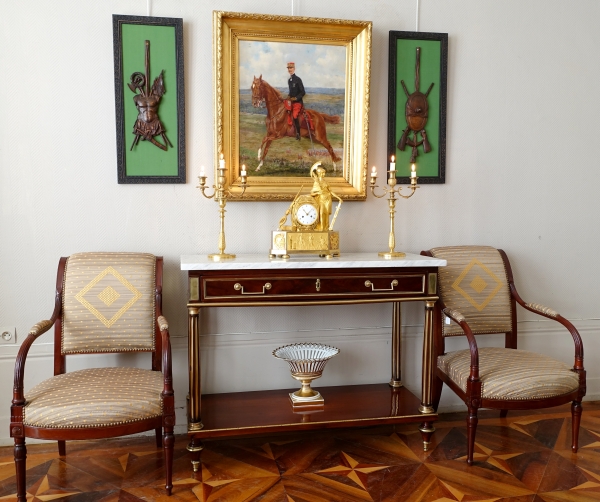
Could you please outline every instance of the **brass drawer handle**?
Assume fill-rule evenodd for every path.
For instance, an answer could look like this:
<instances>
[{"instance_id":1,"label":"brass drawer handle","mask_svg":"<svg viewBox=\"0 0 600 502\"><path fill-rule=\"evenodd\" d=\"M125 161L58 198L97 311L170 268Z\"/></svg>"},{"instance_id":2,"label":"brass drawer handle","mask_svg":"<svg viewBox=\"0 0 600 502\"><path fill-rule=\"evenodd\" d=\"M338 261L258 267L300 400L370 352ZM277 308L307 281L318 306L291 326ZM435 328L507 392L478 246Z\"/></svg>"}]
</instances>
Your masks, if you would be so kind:
<instances>
[{"instance_id":1,"label":"brass drawer handle","mask_svg":"<svg viewBox=\"0 0 600 502\"><path fill-rule=\"evenodd\" d=\"M239 283L234 284L234 288L237 292L241 290L241 294L244 295L256 295L265 294L266 290L270 290L272 286L271 283L266 283L264 284L262 292L244 292L244 287Z\"/></svg>"},{"instance_id":2,"label":"brass drawer handle","mask_svg":"<svg viewBox=\"0 0 600 502\"><path fill-rule=\"evenodd\" d=\"M393 291L394 287L398 285L398 281L395 279L391 282L391 286L390 288L382 289L375 289L373 283L369 280L365 281L365 286L367 287L371 287L372 292L379 291Z\"/></svg>"}]
</instances>

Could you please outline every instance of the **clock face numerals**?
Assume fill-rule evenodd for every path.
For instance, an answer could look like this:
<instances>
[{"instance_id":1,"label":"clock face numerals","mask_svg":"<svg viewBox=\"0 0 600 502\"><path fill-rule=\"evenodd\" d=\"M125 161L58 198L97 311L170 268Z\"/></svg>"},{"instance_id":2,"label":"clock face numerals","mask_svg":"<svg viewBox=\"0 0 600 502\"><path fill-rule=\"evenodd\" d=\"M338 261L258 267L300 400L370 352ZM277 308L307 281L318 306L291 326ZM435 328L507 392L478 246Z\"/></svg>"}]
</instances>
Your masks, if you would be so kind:
<instances>
[{"instance_id":1,"label":"clock face numerals","mask_svg":"<svg viewBox=\"0 0 600 502\"><path fill-rule=\"evenodd\" d=\"M298 223L302 225L307 226L313 225L316 221L318 215L315 206L308 204L303 204L299 206L296 212L296 216Z\"/></svg>"}]
</instances>

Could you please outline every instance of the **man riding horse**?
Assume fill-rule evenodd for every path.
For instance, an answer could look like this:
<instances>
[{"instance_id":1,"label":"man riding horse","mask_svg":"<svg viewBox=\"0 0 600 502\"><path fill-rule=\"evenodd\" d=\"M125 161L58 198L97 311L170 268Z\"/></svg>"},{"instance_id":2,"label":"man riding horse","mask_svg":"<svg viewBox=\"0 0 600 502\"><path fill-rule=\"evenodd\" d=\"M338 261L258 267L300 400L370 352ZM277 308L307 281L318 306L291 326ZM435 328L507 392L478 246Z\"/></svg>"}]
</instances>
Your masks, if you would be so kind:
<instances>
[{"instance_id":1,"label":"man riding horse","mask_svg":"<svg viewBox=\"0 0 600 502\"><path fill-rule=\"evenodd\" d=\"M291 111L296 133L296 140L300 140L300 128L299 115L303 107L303 103L302 99L305 95L305 91L302 80L295 74L295 62L288 62L287 67L290 77L288 81L289 91L288 98L291 102Z\"/></svg>"}]
</instances>

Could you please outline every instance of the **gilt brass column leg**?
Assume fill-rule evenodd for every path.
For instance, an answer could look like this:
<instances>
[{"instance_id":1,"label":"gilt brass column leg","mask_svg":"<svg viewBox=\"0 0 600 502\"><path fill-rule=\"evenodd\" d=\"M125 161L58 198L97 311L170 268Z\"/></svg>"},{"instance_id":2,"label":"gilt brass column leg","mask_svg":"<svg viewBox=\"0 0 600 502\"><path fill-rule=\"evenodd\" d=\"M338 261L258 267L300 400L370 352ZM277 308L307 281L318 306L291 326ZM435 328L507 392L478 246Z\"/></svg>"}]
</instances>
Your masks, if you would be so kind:
<instances>
[{"instance_id":1,"label":"gilt brass column leg","mask_svg":"<svg viewBox=\"0 0 600 502\"><path fill-rule=\"evenodd\" d=\"M422 366L422 389L421 404L419 407L419 411L424 414L435 413L435 410L432 405L433 398L432 391L434 364L433 331L433 320L435 301L425 301L425 319L423 343ZM424 421L419 428L423 441L423 447L424 451L428 451L432 435L435 430L432 422Z\"/></svg>"},{"instance_id":2,"label":"gilt brass column leg","mask_svg":"<svg viewBox=\"0 0 600 502\"><path fill-rule=\"evenodd\" d=\"M188 306L188 337L189 385L188 408L188 434L201 430L203 427L201 420L201 379L200 356L199 333L199 307ZM191 455L191 461L194 472L198 472L200 465L200 453L203 448L201 442L193 436L187 448Z\"/></svg>"},{"instance_id":3,"label":"gilt brass column leg","mask_svg":"<svg viewBox=\"0 0 600 502\"><path fill-rule=\"evenodd\" d=\"M423 342L422 365L422 389L421 404L418 410L422 413L435 413L432 403L433 399L432 394L432 389L434 365L433 330L433 316L435 301L425 301L425 320Z\"/></svg>"},{"instance_id":4,"label":"gilt brass column leg","mask_svg":"<svg viewBox=\"0 0 600 502\"><path fill-rule=\"evenodd\" d=\"M391 387L398 388L403 386L401 378L401 302L393 302L392 305L393 309L392 318L392 336L391 359L392 366L391 377L389 384Z\"/></svg>"},{"instance_id":5,"label":"gilt brass column leg","mask_svg":"<svg viewBox=\"0 0 600 502\"><path fill-rule=\"evenodd\" d=\"M188 348L189 370L189 418L188 431L193 431L202 429L201 416L201 379L199 333L199 307L188 307L188 318L189 322L188 329Z\"/></svg>"}]
</instances>

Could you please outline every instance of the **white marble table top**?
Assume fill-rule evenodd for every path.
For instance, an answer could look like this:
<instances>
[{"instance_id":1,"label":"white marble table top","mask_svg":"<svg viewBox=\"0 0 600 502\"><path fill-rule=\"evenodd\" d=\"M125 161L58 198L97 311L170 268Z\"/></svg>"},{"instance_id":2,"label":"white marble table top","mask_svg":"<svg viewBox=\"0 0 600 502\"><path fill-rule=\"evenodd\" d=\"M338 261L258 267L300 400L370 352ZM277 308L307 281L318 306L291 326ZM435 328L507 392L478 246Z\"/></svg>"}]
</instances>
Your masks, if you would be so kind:
<instances>
[{"instance_id":1,"label":"white marble table top","mask_svg":"<svg viewBox=\"0 0 600 502\"><path fill-rule=\"evenodd\" d=\"M387 259L379 257L377 252L371 253L342 253L341 256L329 259L303 255L293 255L287 260L276 258L270 259L267 253L261 254L238 254L235 259L219 261L214 261L205 255L181 255L181 270L210 270L289 269L327 268L384 268L395 267L402 268L425 267L441 267L446 265L446 260L407 253L405 258L397 259Z\"/></svg>"}]
</instances>

